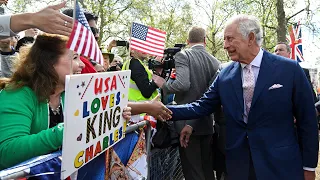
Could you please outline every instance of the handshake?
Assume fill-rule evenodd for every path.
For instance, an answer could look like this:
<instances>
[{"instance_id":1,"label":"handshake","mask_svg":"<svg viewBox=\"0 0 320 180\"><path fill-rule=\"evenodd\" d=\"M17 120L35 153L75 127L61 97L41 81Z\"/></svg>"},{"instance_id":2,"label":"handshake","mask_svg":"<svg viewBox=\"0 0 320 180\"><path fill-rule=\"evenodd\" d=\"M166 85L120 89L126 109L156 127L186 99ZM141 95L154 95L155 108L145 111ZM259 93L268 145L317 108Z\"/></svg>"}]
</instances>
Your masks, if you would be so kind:
<instances>
[{"instance_id":1,"label":"handshake","mask_svg":"<svg viewBox=\"0 0 320 180\"><path fill-rule=\"evenodd\" d=\"M171 119L172 117L172 111L165 106L159 99L160 95L157 96L157 97L150 101L140 102L129 102L127 107L131 107L131 114L134 115L138 114L145 113L154 117L158 120L162 121L166 121ZM188 145L189 139L193 131L192 127L188 125L184 125L186 126L181 130L180 135L180 139L179 137L181 147L182 147L186 148Z\"/></svg>"},{"instance_id":2,"label":"handshake","mask_svg":"<svg viewBox=\"0 0 320 180\"><path fill-rule=\"evenodd\" d=\"M160 95L159 95L150 101L140 102L130 102L129 101L128 106L131 107L131 114L134 115L138 114L145 113L154 117L158 120L164 121L168 120L172 118L172 111L167 108L160 100Z\"/></svg>"}]
</instances>

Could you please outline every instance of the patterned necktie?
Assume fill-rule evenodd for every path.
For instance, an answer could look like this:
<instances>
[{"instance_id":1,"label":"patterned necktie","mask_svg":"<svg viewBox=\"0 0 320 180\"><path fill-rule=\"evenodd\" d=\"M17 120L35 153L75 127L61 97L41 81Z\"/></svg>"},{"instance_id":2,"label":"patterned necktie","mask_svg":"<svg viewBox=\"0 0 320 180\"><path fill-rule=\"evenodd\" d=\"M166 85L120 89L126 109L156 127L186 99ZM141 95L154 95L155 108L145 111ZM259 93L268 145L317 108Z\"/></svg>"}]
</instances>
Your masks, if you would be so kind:
<instances>
[{"instance_id":1,"label":"patterned necktie","mask_svg":"<svg viewBox=\"0 0 320 180\"><path fill-rule=\"evenodd\" d=\"M253 65L249 64L245 66L243 70L243 91L244 99L246 107L246 111L248 117L250 109L251 108L251 104L254 92L255 82L255 78L252 70L252 66Z\"/></svg>"}]
</instances>

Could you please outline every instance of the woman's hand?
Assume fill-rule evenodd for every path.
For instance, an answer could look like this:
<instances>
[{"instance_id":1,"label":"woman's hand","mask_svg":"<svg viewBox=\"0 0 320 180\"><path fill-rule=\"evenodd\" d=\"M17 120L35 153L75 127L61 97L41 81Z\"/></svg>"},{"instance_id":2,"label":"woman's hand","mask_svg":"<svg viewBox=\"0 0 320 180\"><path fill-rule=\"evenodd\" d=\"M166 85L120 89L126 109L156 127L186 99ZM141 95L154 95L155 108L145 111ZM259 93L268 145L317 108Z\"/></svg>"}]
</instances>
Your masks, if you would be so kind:
<instances>
[{"instance_id":1,"label":"woman's hand","mask_svg":"<svg viewBox=\"0 0 320 180\"><path fill-rule=\"evenodd\" d=\"M123 118L127 121L129 121L131 118L131 107L125 107L122 114Z\"/></svg>"},{"instance_id":2,"label":"woman's hand","mask_svg":"<svg viewBox=\"0 0 320 180\"><path fill-rule=\"evenodd\" d=\"M146 111L145 112L150 115L154 117L158 120L164 121L168 120L172 118L171 116L172 112L161 102L156 100L157 99L154 99L150 101L149 100Z\"/></svg>"}]
</instances>

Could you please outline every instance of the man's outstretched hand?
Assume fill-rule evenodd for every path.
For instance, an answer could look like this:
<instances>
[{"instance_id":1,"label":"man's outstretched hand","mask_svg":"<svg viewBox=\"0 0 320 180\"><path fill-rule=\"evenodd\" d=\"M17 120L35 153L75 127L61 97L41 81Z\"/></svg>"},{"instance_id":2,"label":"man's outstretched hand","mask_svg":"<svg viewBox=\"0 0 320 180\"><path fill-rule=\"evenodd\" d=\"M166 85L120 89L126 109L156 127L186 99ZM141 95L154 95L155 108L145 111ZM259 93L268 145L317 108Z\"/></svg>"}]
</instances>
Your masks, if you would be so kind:
<instances>
[{"instance_id":1,"label":"man's outstretched hand","mask_svg":"<svg viewBox=\"0 0 320 180\"><path fill-rule=\"evenodd\" d=\"M54 34L58 34L68 36L71 34L72 28L73 19L63 14L58 11L62 8L66 6L66 2L62 2L62 3L55 5L46 7L46 8L38 12L34 13L34 19L33 19L35 27L45 32Z\"/></svg>"},{"instance_id":2,"label":"man's outstretched hand","mask_svg":"<svg viewBox=\"0 0 320 180\"><path fill-rule=\"evenodd\" d=\"M149 107L147 113L148 114L154 117L158 120L159 120L163 121L168 120L172 118L171 116L172 112L160 101L160 95L157 95L154 99L149 102Z\"/></svg>"},{"instance_id":3,"label":"man's outstretched hand","mask_svg":"<svg viewBox=\"0 0 320 180\"><path fill-rule=\"evenodd\" d=\"M30 13L16 14L11 16L10 27L11 30L16 33L22 31L32 28L35 28L48 33L54 34L58 34L67 36L71 36L70 35L72 31L72 27L73 19L63 14L58 11L62 8L65 7L66 3L67 2L63 2L58 4L57 5L49 6L40 11L34 13Z\"/></svg>"}]
</instances>

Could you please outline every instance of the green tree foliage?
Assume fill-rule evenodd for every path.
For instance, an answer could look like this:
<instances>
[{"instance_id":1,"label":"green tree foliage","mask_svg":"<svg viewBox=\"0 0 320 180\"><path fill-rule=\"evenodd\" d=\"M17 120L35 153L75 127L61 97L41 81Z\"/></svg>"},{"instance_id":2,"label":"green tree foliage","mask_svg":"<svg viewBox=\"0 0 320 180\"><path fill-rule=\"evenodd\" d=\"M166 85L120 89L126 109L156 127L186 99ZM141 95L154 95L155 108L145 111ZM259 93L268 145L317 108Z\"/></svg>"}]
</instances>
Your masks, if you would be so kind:
<instances>
[{"instance_id":1,"label":"green tree foliage","mask_svg":"<svg viewBox=\"0 0 320 180\"><path fill-rule=\"evenodd\" d=\"M225 23L232 15L239 14L249 14L259 17L263 30L263 48L267 50L272 51L277 41L284 39L283 35L287 30L286 28L288 24L301 20L303 21L303 25L316 35L319 36L319 26L314 19L314 15L319 14L320 3L316 4L318 0L306 0L305 7L296 7L296 0L200 0L78 0L83 8L99 16L100 34L99 44L104 44L112 39L127 40L130 36L130 30L132 22L137 22L163 30L167 32L167 36L166 47L171 47L176 43L184 43L187 38L189 28L194 25L199 25L205 27L207 31L207 50L223 62L229 59L223 48L223 30ZM56 3L52 0L15 0L10 7L13 13L37 10L45 5ZM296 16L303 13L307 15L297 20ZM69 7L73 7L73 1L68 1ZM280 14L283 9L284 15ZM283 3L283 8L279 6ZM319 5L316 8L314 4Z\"/></svg>"}]
</instances>

